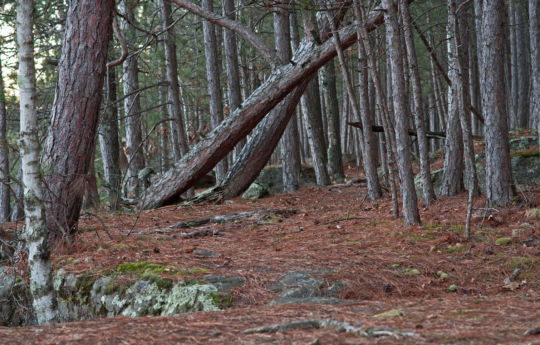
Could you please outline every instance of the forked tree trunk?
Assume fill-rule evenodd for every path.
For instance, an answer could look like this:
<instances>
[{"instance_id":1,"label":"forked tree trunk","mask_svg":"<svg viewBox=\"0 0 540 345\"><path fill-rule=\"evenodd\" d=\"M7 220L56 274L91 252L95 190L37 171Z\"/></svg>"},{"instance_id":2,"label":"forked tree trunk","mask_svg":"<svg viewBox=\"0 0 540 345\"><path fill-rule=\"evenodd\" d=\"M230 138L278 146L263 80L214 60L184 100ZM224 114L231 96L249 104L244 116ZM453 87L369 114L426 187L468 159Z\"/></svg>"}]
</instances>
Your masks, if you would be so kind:
<instances>
[{"instance_id":1,"label":"forked tree trunk","mask_svg":"<svg viewBox=\"0 0 540 345\"><path fill-rule=\"evenodd\" d=\"M426 136L426 132L424 114L424 107L422 99L422 95L420 75L418 65L411 23L411 18L406 0L400 0L400 4L404 27L403 31L405 38L406 48L408 56L409 67L413 94L414 114L415 124L418 136L418 142L420 166L420 172L422 179L422 186L424 201L427 206L431 205L435 199L435 194L431 177L428 153L428 144Z\"/></svg>"},{"instance_id":2,"label":"forked tree trunk","mask_svg":"<svg viewBox=\"0 0 540 345\"><path fill-rule=\"evenodd\" d=\"M45 212L43 200L42 183L39 158L38 118L35 105L36 95L36 86L34 56L33 27L33 0L17 0L16 32L19 51L19 70L18 79L20 106L20 140L21 162L23 173L25 216L25 230L26 244L28 248L28 262L30 269L30 290L32 297L34 311L37 317L38 324L43 325L56 322L58 317L55 293L52 284L52 274L50 258L49 233L45 218Z\"/></svg>"},{"instance_id":3,"label":"forked tree trunk","mask_svg":"<svg viewBox=\"0 0 540 345\"><path fill-rule=\"evenodd\" d=\"M382 5L385 10L385 20L387 44L387 52L391 67L392 94L395 122L395 128L397 148L397 157L398 167L401 183L401 189L403 209L404 223L407 226L420 222L420 218L417 205L417 198L414 183L414 177L412 169L412 162L410 148L410 142L408 132L408 111L407 107L403 65L403 56L401 47L400 34L398 26L397 9L396 3L391 0L383 0Z\"/></svg>"},{"instance_id":4,"label":"forked tree trunk","mask_svg":"<svg viewBox=\"0 0 540 345\"><path fill-rule=\"evenodd\" d=\"M307 80L322 66L336 55L335 47L331 41L318 44L312 41L303 41L297 50L293 62L275 69L265 83L255 90L243 103L241 108L233 112L215 129L202 140L170 170L166 173L149 188L139 204L141 208L146 209L158 207L174 201L183 192L195 183L217 164L220 159L230 152L236 143L247 135L262 119L267 113L296 88ZM349 25L339 31L343 47L348 47L356 41L356 29L355 25ZM367 25L368 29L372 30L384 20L383 14L378 13L371 17Z\"/></svg>"},{"instance_id":5,"label":"forked tree trunk","mask_svg":"<svg viewBox=\"0 0 540 345\"><path fill-rule=\"evenodd\" d=\"M483 111L483 115L485 119L486 159L486 193L489 204L495 206L504 206L510 204L514 195L510 158L507 124L506 99L504 76L504 0L490 0L483 3L482 20L482 33L481 52L482 66L490 66L481 71L481 88Z\"/></svg>"},{"instance_id":6,"label":"forked tree trunk","mask_svg":"<svg viewBox=\"0 0 540 345\"><path fill-rule=\"evenodd\" d=\"M373 82L375 93L375 97L377 105L376 109L378 114L381 119L384 126L384 137L385 147L380 151L386 153L386 170L388 174L388 184L390 188L392 200L392 214L396 219L399 215L399 206L397 192L396 179L394 166L396 161L396 154L395 150L396 146L394 127L390 120L390 112L389 107L384 96L383 87L379 74L376 56L368 35L365 12L363 6L357 6L360 12L358 19L360 19L359 31L361 39L357 43L364 45L364 50L366 51L369 74Z\"/></svg>"},{"instance_id":7,"label":"forked tree trunk","mask_svg":"<svg viewBox=\"0 0 540 345\"><path fill-rule=\"evenodd\" d=\"M91 157L88 153L94 151L99 109L101 102L108 44L111 31L113 0L90 1L86 0L71 0L69 3L61 55L58 66L58 78L49 130L44 149L44 164L48 206L47 223L48 227L58 237L75 234L82 202L84 181L91 163Z\"/></svg>"},{"instance_id":8,"label":"forked tree trunk","mask_svg":"<svg viewBox=\"0 0 540 345\"><path fill-rule=\"evenodd\" d=\"M359 60L359 90L360 100L359 104L360 116L364 130L363 129L364 139L364 146L363 163L368 186L368 194L371 200L378 199L382 194L377 171L377 141L374 133L369 130L373 124L371 113L371 109L376 109L370 105L369 90L369 81L367 58L365 48L363 44L357 44L357 48ZM354 14L359 24L361 15L358 2L354 1ZM361 39L360 28L357 33L357 37L360 42Z\"/></svg>"},{"instance_id":9,"label":"forked tree trunk","mask_svg":"<svg viewBox=\"0 0 540 345\"><path fill-rule=\"evenodd\" d=\"M10 215L10 189L9 185L10 181L9 174L9 148L7 138L6 118L7 118L6 106L3 80L2 73L2 62L0 57L0 223L8 222Z\"/></svg>"}]
</instances>

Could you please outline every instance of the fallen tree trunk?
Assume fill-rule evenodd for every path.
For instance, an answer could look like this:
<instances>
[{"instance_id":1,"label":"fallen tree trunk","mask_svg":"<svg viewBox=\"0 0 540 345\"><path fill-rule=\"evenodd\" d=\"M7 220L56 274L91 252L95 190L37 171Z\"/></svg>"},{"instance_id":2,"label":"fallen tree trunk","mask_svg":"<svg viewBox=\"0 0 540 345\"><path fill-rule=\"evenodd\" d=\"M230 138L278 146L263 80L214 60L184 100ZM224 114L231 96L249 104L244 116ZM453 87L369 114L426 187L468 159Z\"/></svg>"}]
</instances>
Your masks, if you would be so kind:
<instances>
[{"instance_id":1,"label":"fallen tree trunk","mask_svg":"<svg viewBox=\"0 0 540 345\"><path fill-rule=\"evenodd\" d=\"M446 133L444 132L426 131L426 134L427 138L438 139L445 139L446 137ZM375 132L379 132L383 133L384 131L384 127L382 126L376 125L372 125L372 131ZM362 124L359 122L347 122L348 125L361 129L362 129ZM417 136L417 132L411 129L408 129L408 134L411 136ZM485 137L479 136L473 136L473 139L477 141L483 141Z\"/></svg>"},{"instance_id":2,"label":"fallen tree trunk","mask_svg":"<svg viewBox=\"0 0 540 345\"><path fill-rule=\"evenodd\" d=\"M262 120L265 115L298 86L302 84L308 79L322 66L336 55L336 49L334 43L330 40L318 45L313 41L303 40L290 63L274 70L267 80L246 99L240 108L236 110L194 147L164 175L147 189L139 204L140 209L149 209L159 207L176 201L178 197L208 172L242 139ZM350 25L339 30L339 34L342 39L342 47L346 48L352 45L356 40L356 25ZM373 29L385 20L383 14L377 14L371 18L368 24L368 29Z\"/></svg>"},{"instance_id":3,"label":"fallen tree trunk","mask_svg":"<svg viewBox=\"0 0 540 345\"><path fill-rule=\"evenodd\" d=\"M445 132L440 132L426 131L426 135L428 138L439 139L443 139L447 136ZM372 131L375 132L379 132L383 133L384 131L384 127L379 125L372 125ZM361 129L363 128L361 123L359 122L347 122L348 125ZM408 134L411 136L417 136L417 132L411 129L408 129Z\"/></svg>"}]
</instances>

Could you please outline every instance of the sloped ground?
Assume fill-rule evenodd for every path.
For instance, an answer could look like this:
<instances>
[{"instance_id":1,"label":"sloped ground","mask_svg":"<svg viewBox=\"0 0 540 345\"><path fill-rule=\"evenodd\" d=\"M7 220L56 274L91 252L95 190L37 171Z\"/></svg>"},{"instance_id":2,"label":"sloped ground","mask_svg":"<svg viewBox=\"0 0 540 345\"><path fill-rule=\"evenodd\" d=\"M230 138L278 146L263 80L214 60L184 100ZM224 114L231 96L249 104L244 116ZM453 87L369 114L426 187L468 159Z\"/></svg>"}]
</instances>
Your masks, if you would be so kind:
<instances>
[{"instance_id":1,"label":"sloped ground","mask_svg":"<svg viewBox=\"0 0 540 345\"><path fill-rule=\"evenodd\" d=\"M493 210L493 217L483 217L484 199L476 199L472 238L468 243L463 237L466 196L440 199L436 204L421 210L423 226L403 227L400 220L392 219L389 197L373 203L366 199L365 186L353 184L320 188L306 187L294 193L269 197L255 201L236 200L222 205L190 206L171 206L141 213L99 214L103 224L92 215L83 219L81 226L84 231L73 247L56 249L53 261L56 269L61 267L72 273L102 275L122 263L145 261L177 267L176 273L163 275L175 279L195 278L207 274L244 277L246 284L233 290L232 306L222 311L187 314L169 317L114 318L64 324L46 327L0 328L0 344L170 344L174 343L213 344L250 344L263 343L286 344L345 344L382 343L485 344L494 343L540 344L540 335L523 335L540 326L540 219L526 218L526 210L540 205L540 190L525 191L526 201L507 209ZM325 304L268 305L278 295L268 289L289 272L306 272L327 282L341 282L343 287L336 296L351 303L336 306ZM193 229L167 229L177 222L260 209L293 209L297 212L289 217L273 216L265 219L204 225L217 235L184 238L180 235ZM255 327L324 318L348 323L367 332L342 332L334 327L281 330L270 332L246 334L245 330ZM367 338L369 327L377 327L379 337ZM349 177L354 177L355 171L348 169Z\"/></svg>"}]
</instances>

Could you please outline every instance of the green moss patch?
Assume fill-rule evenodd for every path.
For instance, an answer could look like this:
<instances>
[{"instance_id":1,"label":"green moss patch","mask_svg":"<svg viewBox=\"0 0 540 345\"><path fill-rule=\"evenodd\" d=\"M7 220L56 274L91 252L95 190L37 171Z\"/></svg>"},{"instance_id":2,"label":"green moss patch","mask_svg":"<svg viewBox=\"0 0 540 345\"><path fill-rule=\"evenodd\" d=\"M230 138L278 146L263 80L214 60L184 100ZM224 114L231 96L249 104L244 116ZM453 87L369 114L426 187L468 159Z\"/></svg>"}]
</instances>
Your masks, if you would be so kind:
<instances>
[{"instance_id":1,"label":"green moss patch","mask_svg":"<svg viewBox=\"0 0 540 345\"><path fill-rule=\"evenodd\" d=\"M124 274L135 273L144 274L142 273L159 274L166 273L173 274L178 272L177 268L173 266L167 266L159 264L143 261L139 262L135 262L120 264L115 271L119 274Z\"/></svg>"}]
</instances>

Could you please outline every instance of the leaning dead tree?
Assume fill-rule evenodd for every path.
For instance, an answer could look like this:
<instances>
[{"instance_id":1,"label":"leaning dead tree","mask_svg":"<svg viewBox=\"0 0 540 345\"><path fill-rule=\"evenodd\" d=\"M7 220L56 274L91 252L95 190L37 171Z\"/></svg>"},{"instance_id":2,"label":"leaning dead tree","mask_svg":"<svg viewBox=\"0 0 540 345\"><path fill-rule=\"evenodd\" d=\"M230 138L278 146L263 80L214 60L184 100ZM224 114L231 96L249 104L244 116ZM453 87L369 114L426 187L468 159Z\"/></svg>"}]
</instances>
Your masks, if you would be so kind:
<instances>
[{"instance_id":1,"label":"leaning dead tree","mask_svg":"<svg viewBox=\"0 0 540 345\"><path fill-rule=\"evenodd\" d=\"M329 40L320 44L312 40L304 39L296 51L290 63L275 68L267 80L246 99L240 108L233 112L217 127L202 140L186 155L158 180L149 187L138 206L143 209L149 209L175 202L179 197L183 193L207 173L228 153L234 148L235 144L245 137L265 116L272 109L296 88L311 78L314 73L336 55L336 48L334 42ZM343 50L356 42L356 25L349 25L338 31ZM373 14L367 24L368 30L372 30L384 21L384 15L380 13ZM208 13L200 12L200 7L194 10L185 6L183 1L175 0L175 3L193 12L206 18L211 17ZM228 21L228 28L238 32L238 24L233 25ZM273 66L276 58L271 55L267 58ZM241 37L253 39L249 33L244 33ZM267 48L259 46L259 51L269 52ZM220 25L223 19L215 18L215 22ZM260 45L260 41L255 42Z\"/></svg>"}]
</instances>

